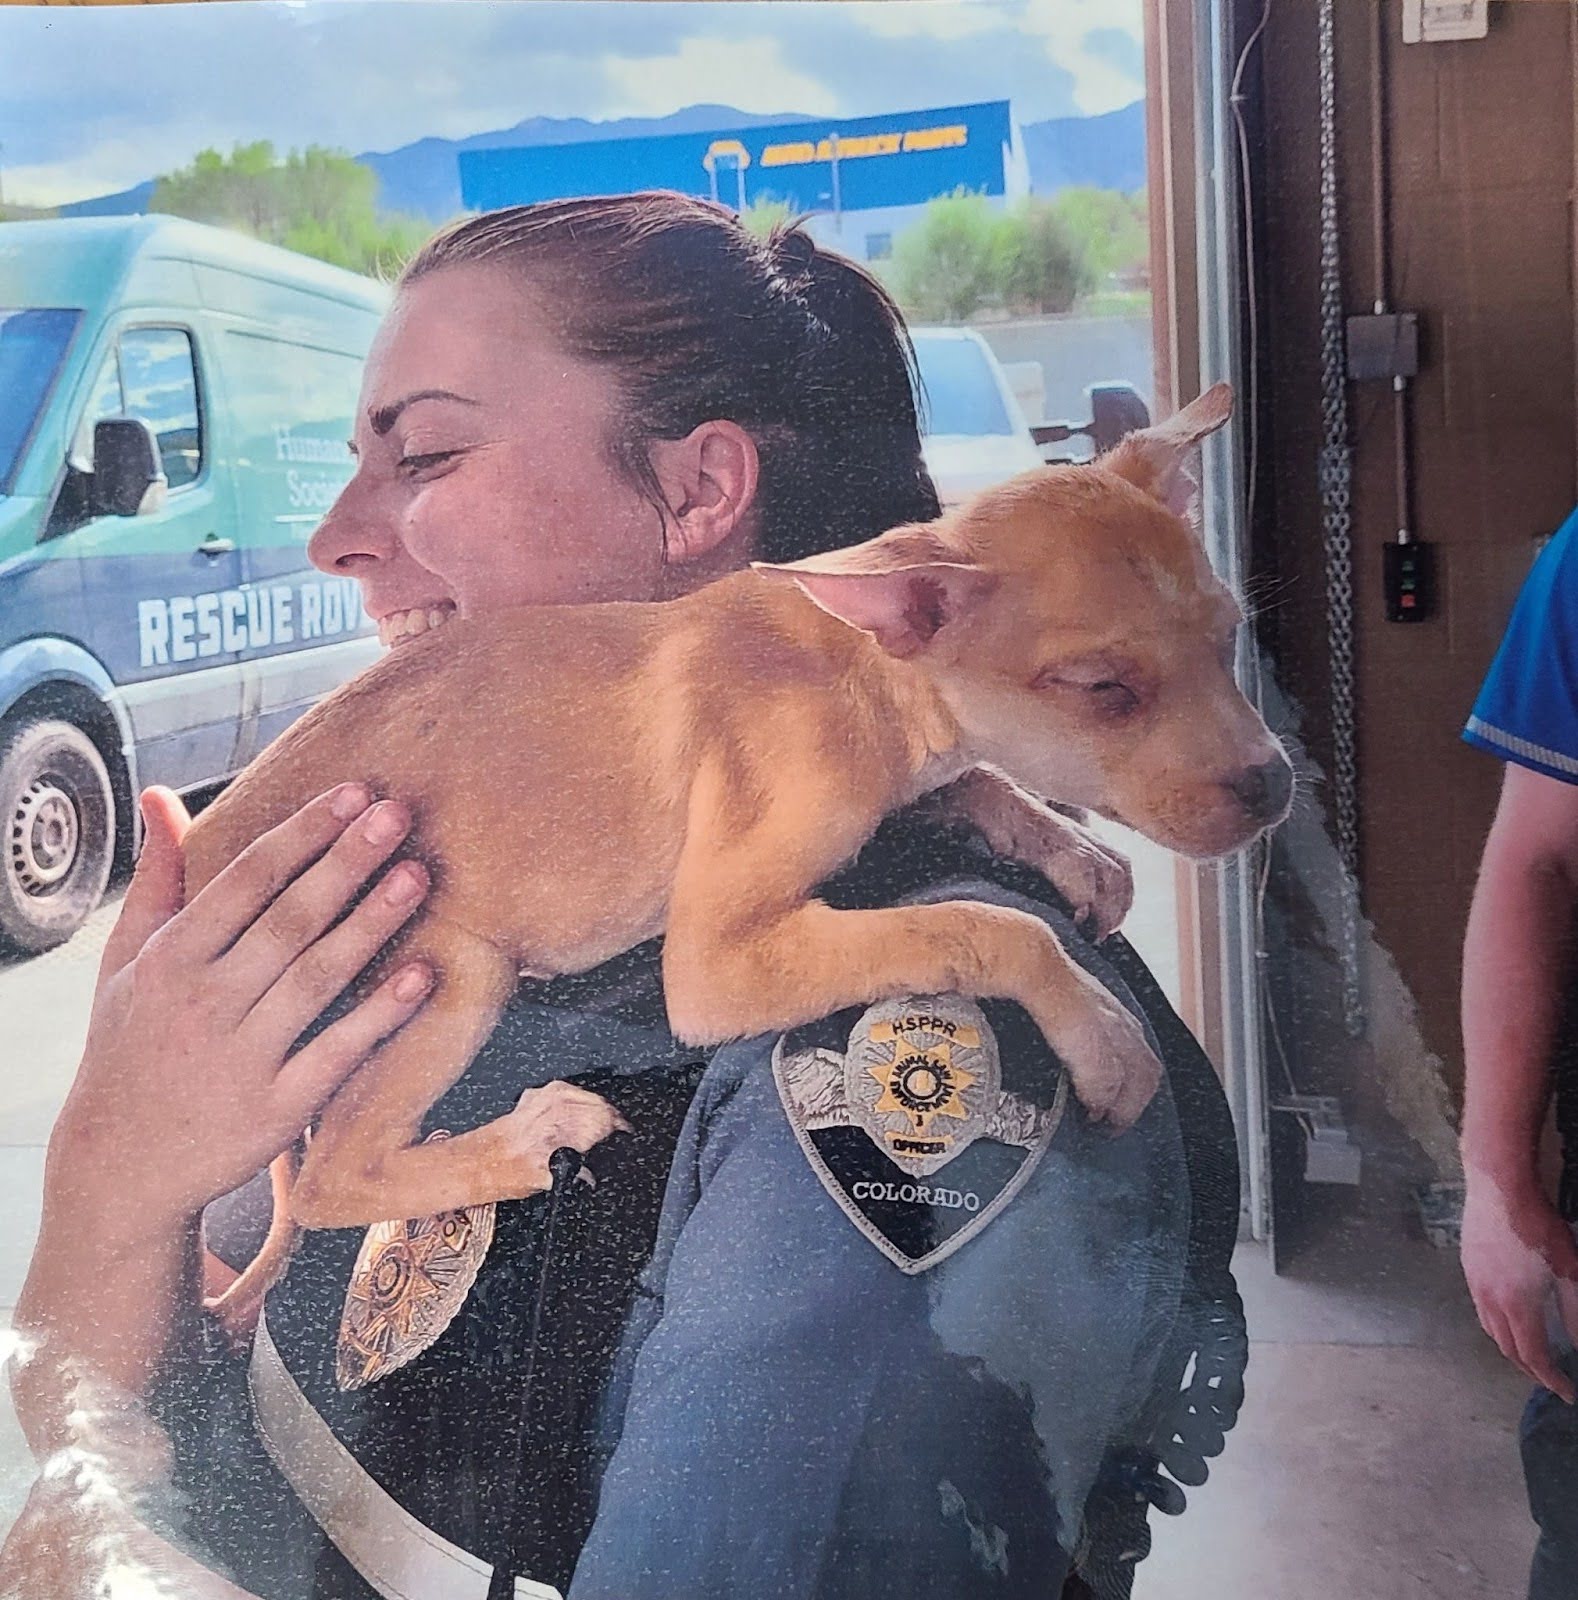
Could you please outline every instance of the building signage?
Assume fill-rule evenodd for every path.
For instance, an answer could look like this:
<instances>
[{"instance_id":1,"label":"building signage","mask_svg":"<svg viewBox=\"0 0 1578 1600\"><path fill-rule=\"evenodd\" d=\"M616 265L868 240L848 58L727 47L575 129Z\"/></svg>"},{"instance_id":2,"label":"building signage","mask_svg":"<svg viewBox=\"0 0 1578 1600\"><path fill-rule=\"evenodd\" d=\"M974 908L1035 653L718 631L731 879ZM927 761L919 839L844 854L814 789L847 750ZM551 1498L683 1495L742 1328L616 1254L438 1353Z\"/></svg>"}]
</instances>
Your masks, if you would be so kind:
<instances>
[{"instance_id":1,"label":"building signage","mask_svg":"<svg viewBox=\"0 0 1578 1600\"><path fill-rule=\"evenodd\" d=\"M762 167L777 167L830 161L836 156L840 160L893 155L917 151L964 147L968 142L968 127L965 123L942 127L856 136L830 135L815 142L804 141L767 145L761 153Z\"/></svg>"},{"instance_id":2,"label":"building signage","mask_svg":"<svg viewBox=\"0 0 1578 1600\"><path fill-rule=\"evenodd\" d=\"M962 188L996 198L1006 194L1005 159L1013 140L1008 103L1001 101L844 120L800 119L694 133L462 151L459 158L464 204L478 209L590 194L669 189L744 206L763 200L781 202L795 212L854 211L919 205Z\"/></svg>"}]
</instances>

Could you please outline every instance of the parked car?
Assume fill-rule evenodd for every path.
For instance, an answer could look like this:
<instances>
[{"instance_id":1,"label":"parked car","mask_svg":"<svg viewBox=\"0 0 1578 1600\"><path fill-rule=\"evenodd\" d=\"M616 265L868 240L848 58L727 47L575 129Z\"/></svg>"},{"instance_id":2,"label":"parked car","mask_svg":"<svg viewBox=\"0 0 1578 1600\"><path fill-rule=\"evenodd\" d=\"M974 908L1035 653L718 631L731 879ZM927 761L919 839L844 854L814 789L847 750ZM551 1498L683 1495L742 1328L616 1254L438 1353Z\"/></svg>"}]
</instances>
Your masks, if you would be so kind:
<instances>
[{"instance_id":1,"label":"parked car","mask_svg":"<svg viewBox=\"0 0 1578 1600\"><path fill-rule=\"evenodd\" d=\"M945 507L1044 462L1043 453L1033 440L1031 428L1007 375L985 340L971 329L947 327L920 327L912 330L920 379L924 458Z\"/></svg>"},{"instance_id":2,"label":"parked car","mask_svg":"<svg viewBox=\"0 0 1578 1600\"><path fill-rule=\"evenodd\" d=\"M1001 363L985 340L973 330L953 327L920 327L911 330L919 370L924 456L945 507L1021 472L1051 462L1085 461L1109 449L1130 431L1150 425L1147 404L1129 381L1106 381L1087 384L1084 395L1091 415L1086 422L1045 420L1046 378L1041 362Z\"/></svg>"},{"instance_id":3,"label":"parked car","mask_svg":"<svg viewBox=\"0 0 1578 1600\"><path fill-rule=\"evenodd\" d=\"M232 775L317 699L377 655L376 635L352 580L325 577L308 566L306 540L352 470L348 447L363 361L388 297L381 284L236 234L168 217L31 221L0 224L0 944L34 952L66 939L100 901L115 859L134 848L136 791L153 782L189 792Z\"/></svg>"}]
</instances>

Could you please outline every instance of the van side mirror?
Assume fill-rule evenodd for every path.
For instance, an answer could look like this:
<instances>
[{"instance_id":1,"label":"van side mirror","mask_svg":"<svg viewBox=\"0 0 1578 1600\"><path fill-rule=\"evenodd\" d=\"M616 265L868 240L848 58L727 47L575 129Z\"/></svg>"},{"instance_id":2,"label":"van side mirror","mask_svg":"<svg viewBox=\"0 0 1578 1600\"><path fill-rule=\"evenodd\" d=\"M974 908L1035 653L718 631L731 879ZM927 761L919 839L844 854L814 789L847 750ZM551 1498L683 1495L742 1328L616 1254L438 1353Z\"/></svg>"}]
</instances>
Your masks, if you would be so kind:
<instances>
[{"instance_id":1,"label":"van side mirror","mask_svg":"<svg viewBox=\"0 0 1578 1600\"><path fill-rule=\"evenodd\" d=\"M167 484L156 434L150 424L141 418L119 417L99 420L94 426L93 471L89 497L94 515L134 516L145 510L157 510L162 506Z\"/></svg>"}]
</instances>

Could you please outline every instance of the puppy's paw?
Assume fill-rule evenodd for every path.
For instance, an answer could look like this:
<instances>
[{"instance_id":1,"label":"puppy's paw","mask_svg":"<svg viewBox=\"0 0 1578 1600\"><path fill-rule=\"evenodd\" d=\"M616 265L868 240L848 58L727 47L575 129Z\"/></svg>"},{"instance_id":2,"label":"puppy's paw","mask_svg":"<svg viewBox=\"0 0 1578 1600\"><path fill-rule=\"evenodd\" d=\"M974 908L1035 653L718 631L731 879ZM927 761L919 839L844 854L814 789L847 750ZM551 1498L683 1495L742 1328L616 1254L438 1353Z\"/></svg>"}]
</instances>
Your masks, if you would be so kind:
<instances>
[{"instance_id":1,"label":"puppy's paw","mask_svg":"<svg viewBox=\"0 0 1578 1600\"><path fill-rule=\"evenodd\" d=\"M1163 1068L1136 1019L1104 989L1099 989L1078 1021L1062 1030L1054 1045L1069 1075L1074 1093L1092 1117L1118 1134L1132 1126L1152 1099L1161 1082Z\"/></svg>"},{"instance_id":2,"label":"puppy's paw","mask_svg":"<svg viewBox=\"0 0 1578 1600\"><path fill-rule=\"evenodd\" d=\"M628 1121L612 1104L587 1090L559 1079L522 1093L516 1107L495 1125L503 1136L510 1169L507 1181L510 1193L521 1198L551 1188L550 1159L554 1151L567 1146L583 1154L612 1134L633 1131Z\"/></svg>"},{"instance_id":3,"label":"puppy's paw","mask_svg":"<svg viewBox=\"0 0 1578 1600\"><path fill-rule=\"evenodd\" d=\"M1029 867L1045 877L1068 903L1074 917L1092 939L1100 942L1119 927L1133 905L1133 879L1129 861L1081 825L1010 785L982 774L970 774L959 783L946 803L972 821L997 853Z\"/></svg>"},{"instance_id":4,"label":"puppy's paw","mask_svg":"<svg viewBox=\"0 0 1578 1600\"><path fill-rule=\"evenodd\" d=\"M1134 890L1132 870L1128 859L1076 824L1063 818L1052 818L1059 825L1056 834L1049 834L1049 849L1041 862L1032 862L1068 902L1077 923L1098 943L1120 927L1132 907Z\"/></svg>"}]
</instances>

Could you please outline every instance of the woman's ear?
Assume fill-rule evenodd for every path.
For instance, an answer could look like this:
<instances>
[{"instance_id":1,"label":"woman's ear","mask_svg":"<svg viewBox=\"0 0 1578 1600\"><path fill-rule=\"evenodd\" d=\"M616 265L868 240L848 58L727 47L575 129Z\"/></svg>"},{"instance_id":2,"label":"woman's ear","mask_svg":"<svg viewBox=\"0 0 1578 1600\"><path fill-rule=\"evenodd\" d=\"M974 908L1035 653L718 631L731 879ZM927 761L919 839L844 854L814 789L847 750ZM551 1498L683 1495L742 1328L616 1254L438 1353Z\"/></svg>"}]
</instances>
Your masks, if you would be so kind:
<instances>
[{"instance_id":1,"label":"woman's ear","mask_svg":"<svg viewBox=\"0 0 1578 1600\"><path fill-rule=\"evenodd\" d=\"M670 565L679 566L703 560L754 524L760 467L755 441L740 425L724 419L704 422L683 439L654 441L648 457L663 494L665 506L665 558Z\"/></svg>"}]
</instances>

